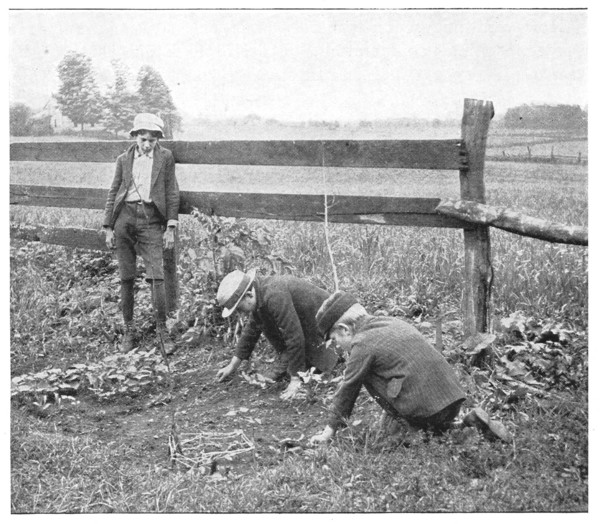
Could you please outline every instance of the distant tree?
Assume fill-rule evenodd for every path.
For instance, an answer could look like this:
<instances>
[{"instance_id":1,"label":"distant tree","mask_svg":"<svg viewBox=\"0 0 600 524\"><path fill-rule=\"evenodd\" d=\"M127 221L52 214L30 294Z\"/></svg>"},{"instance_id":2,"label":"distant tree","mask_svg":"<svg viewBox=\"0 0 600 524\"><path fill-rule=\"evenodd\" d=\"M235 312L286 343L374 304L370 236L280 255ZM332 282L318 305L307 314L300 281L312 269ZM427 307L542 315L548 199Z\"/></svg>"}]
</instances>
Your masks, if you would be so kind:
<instances>
[{"instance_id":1,"label":"distant tree","mask_svg":"<svg viewBox=\"0 0 600 524\"><path fill-rule=\"evenodd\" d=\"M9 110L9 123L10 135L15 136L28 136L31 132L31 128L33 112L30 107L22 103L11 104Z\"/></svg>"},{"instance_id":2,"label":"distant tree","mask_svg":"<svg viewBox=\"0 0 600 524\"><path fill-rule=\"evenodd\" d=\"M155 114L161 117L165 124L165 137L169 139L173 139L173 132L181 129L181 118L173 102L170 90L159 73L149 65L143 65L140 70L137 77L138 84L137 97L137 110L140 112L147 112Z\"/></svg>"},{"instance_id":3,"label":"distant tree","mask_svg":"<svg viewBox=\"0 0 600 524\"><path fill-rule=\"evenodd\" d=\"M54 134L54 130L51 123L52 116L48 114L44 114L32 117L31 122L31 128L30 135L35 136L46 136Z\"/></svg>"},{"instance_id":4,"label":"distant tree","mask_svg":"<svg viewBox=\"0 0 600 524\"><path fill-rule=\"evenodd\" d=\"M92 67L91 59L84 54L69 50L58 66L58 73L61 83L58 94L54 95L61 112L71 120L75 126L81 126L81 131L86 123L93 125L99 122L102 117L102 110L103 100L98 89Z\"/></svg>"},{"instance_id":5,"label":"distant tree","mask_svg":"<svg viewBox=\"0 0 600 524\"><path fill-rule=\"evenodd\" d=\"M124 65L118 60L113 60L111 63L113 67L115 78L114 84L110 86L105 96L104 109L104 116L102 122L106 129L118 136L119 132L126 131L130 129L137 110L137 99L135 94L128 89L127 75L127 71Z\"/></svg>"},{"instance_id":6,"label":"distant tree","mask_svg":"<svg viewBox=\"0 0 600 524\"><path fill-rule=\"evenodd\" d=\"M504 123L506 127L512 128L535 129L553 129L576 130L583 130L587 128L587 113L581 109L579 105L550 105L546 104L534 105L525 105L527 104L508 109L504 118Z\"/></svg>"}]
</instances>

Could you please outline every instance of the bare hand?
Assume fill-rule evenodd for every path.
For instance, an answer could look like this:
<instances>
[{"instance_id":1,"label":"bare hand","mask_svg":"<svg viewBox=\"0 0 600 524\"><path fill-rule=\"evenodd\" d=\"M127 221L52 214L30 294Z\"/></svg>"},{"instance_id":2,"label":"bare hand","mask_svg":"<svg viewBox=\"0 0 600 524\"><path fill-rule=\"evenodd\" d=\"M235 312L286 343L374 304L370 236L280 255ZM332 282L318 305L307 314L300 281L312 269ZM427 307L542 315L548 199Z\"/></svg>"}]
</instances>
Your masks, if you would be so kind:
<instances>
[{"instance_id":1,"label":"bare hand","mask_svg":"<svg viewBox=\"0 0 600 524\"><path fill-rule=\"evenodd\" d=\"M300 391L302 384L299 377L292 377L288 386L283 392L280 396L280 399L285 400L290 400L294 399L298 392Z\"/></svg>"},{"instance_id":2,"label":"bare hand","mask_svg":"<svg viewBox=\"0 0 600 524\"><path fill-rule=\"evenodd\" d=\"M232 367L229 365L223 368L222 368L217 372L216 377L218 382L221 382L228 378L232 373L233 371Z\"/></svg>"},{"instance_id":3,"label":"bare hand","mask_svg":"<svg viewBox=\"0 0 600 524\"><path fill-rule=\"evenodd\" d=\"M114 235L114 232L112 228L104 228L104 231L106 235L105 242L108 249L113 249L116 247L116 243Z\"/></svg>"},{"instance_id":4,"label":"bare hand","mask_svg":"<svg viewBox=\"0 0 600 524\"><path fill-rule=\"evenodd\" d=\"M175 229L171 227L172 228L168 227L164 233L163 238L163 248L168 250L173 249L173 248L175 244Z\"/></svg>"},{"instance_id":5,"label":"bare hand","mask_svg":"<svg viewBox=\"0 0 600 524\"><path fill-rule=\"evenodd\" d=\"M312 445L316 445L325 443L329 441L335 435L335 430L328 425L321 433L310 438L309 443Z\"/></svg>"}]
</instances>

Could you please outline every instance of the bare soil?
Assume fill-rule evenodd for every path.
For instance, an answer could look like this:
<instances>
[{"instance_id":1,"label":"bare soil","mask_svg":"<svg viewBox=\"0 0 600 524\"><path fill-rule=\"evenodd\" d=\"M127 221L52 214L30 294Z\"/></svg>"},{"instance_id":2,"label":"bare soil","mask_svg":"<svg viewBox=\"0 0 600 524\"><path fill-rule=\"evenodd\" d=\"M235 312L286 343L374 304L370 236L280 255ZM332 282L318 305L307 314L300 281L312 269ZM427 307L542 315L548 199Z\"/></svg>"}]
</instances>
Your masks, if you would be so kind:
<instances>
[{"instance_id":1,"label":"bare soil","mask_svg":"<svg viewBox=\"0 0 600 524\"><path fill-rule=\"evenodd\" d=\"M302 452L310 437L325 426L327 414L327 398L335 388L335 384L321 384L316 394L309 386L300 398L289 401L280 400L279 395L287 385L285 381L262 387L250 383L243 378L242 373L266 372L273 361L273 353L268 349L256 349L251 362L245 362L232 379L220 383L215 380L216 371L229 362L233 350L219 344L208 349L183 347L170 357L172 388L167 384L153 390L152 394L101 401L91 396L79 397L76 404L62 403L60 413L54 412L56 428L63 433L103 440L110 444L129 445L138 450L145 463L166 465L170 463L169 442L173 420L176 424L176 434L182 444L182 452L187 453L185 441L198 434L226 434L240 429L255 446L253 451L243 453L226 460L218 459L214 465L234 475L242 474L250 467L272 465L282 461L288 452ZM365 402L359 402L357 413L363 412Z\"/></svg>"}]
</instances>

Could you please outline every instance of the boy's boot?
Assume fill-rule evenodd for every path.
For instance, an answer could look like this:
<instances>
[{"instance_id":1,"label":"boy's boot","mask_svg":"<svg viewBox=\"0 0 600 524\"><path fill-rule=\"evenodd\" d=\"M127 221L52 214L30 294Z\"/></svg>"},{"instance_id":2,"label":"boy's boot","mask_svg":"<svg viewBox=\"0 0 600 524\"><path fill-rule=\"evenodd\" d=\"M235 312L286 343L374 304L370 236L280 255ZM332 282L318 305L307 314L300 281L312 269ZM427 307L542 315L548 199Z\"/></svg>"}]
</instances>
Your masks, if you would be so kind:
<instances>
[{"instance_id":1,"label":"boy's boot","mask_svg":"<svg viewBox=\"0 0 600 524\"><path fill-rule=\"evenodd\" d=\"M127 352L131 351L134 347L134 326L133 322L125 322L124 333L122 340L121 346L122 352Z\"/></svg>"},{"instance_id":2,"label":"boy's boot","mask_svg":"<svg viewBox=\"0 0 600 524\"><path fill-rule=\"evenodd\" d=\"M157 345L161 345L161 339L166 355L172 355L176 349L175 344L172 338L166 325L161 323L157 325Z\"/></svg>"}]
</instances>

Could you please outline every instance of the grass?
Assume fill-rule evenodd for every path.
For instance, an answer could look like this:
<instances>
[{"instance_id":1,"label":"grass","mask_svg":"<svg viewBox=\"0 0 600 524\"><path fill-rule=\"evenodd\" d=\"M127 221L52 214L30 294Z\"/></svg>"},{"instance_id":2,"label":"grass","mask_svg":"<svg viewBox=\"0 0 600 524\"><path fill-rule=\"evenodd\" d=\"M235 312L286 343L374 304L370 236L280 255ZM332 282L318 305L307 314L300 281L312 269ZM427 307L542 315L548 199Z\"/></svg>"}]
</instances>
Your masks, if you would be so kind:
<instances>
[{"instance_id":1,"label":"grass","mask_svg":"<svg viewBox=\"0 0 600 524\"><path fill-rule=\"evenodd\" d=\"M528 415L529 421L521 425L512 445L484 440L475 430L456 430L442 437L422 438L408 447L374 447L369 442L370 431L351 429L341 433L333 446L285 454L269 466L256 460L243 475L209 476L199 470L173 472L163 463L149 460L144 439L123 441L62 434L43 420L34 423L17 412L13 417L12 438L12 509L13 513L114 512L217 512L221 513L276 512L362 513L367 512L581 512L587 509L587 445L578 436L586 433L588 420L582 403L561 404L541 415L533 404L521 410L521 416Z\"/></svg>"},{"instance_id":2,"label":"grass","mask_svg":"<svg viewBox=\"0 0 600 524\"><path fill-rule=\"evenodd\" d=\"M71 403L47 406L13 402L11 414L11 509L12 513L197 512L588 512L588 415L587 380L579 379L572 386L530 393L511 403L499 401L516 391L505 385L485 390L475 386L475 377L496 380L493 369L472 370L462 362L453 362L473 402L499 406L493 416L502 419L514 435L512 443L491 442L471 430L455 430L442 437L420 438L408 447L378 443L373 425L380 410L362 393L352 420L362 422L339 433L333 446L282 451L272 435L313 434L322 428L327 402L323 391L313 403L282 405L274 391L258 391L240 381L223 387L210 382L219 366L230 358L230 350L214 340L184 350L174 364L176 400L149 408L147 402L166 393L160 384L137 397L118 396L110 402L82 397ZM13 375L96 361L116 351L114 337L120 327L116 275L107 270L105 258L50 246L16 243L11 246L11 371ZM460 317L463 257L462 233L458 230L342 225L330 225L333 247L342 287L358 294L371 311L382 310L394 315L430 321L443 313L445 347L460 355L461 336L448 327ZM588 266L587 248L548 243L492 230L494 278L494 315L498 320L517 311L536 319L587 332ZM499 163L486 165L487 202L562 223L587 225L587 173L584 167ZM243 404L263 423L257 426L257 452L242 465L220 465L216 475L197 469L179 472L169 468L166 441L172 408L177 410L179 421L195 430L213 423L223 430L244 422L224 415ZM331 290L331 271L320 224L265 221L273 237L272 248L294 263L295 273ZM67 226L100 227L102 211L64 210L10 206L11 221ZM197 249L199 234L195 219L182 217L181 265L185 275L198 271L186 248ZM423 192L456 191L456 179L443 185L435 172L415 175L401 189L411 195ZM185 292L186 314L196 315L193 293ZM581 348L566 346L560 350L581 360ZM257 364L264 364L270 353L257 353ZM357 185L364 173L352 171ZM139 301L143 317L151 313Z\"/></svg>"}]
</instances>

